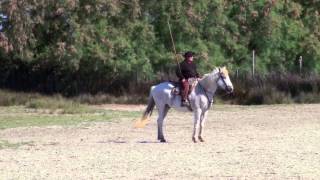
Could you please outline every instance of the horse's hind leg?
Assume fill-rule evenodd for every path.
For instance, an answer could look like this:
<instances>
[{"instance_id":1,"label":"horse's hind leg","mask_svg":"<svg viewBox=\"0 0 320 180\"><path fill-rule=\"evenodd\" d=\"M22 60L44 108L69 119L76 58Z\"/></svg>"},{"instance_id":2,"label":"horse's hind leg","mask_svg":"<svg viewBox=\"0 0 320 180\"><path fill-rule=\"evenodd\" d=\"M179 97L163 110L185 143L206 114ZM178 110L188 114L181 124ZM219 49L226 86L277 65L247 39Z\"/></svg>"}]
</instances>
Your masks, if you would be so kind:
<instances>
[{"instance_id":1,"label":"horse's hind leg","mask_svg":"<svg viewBox=\"0 0 320 180\"><path fill-rule=\"evenodd\" d=\"M166 141L163 134L163 122L170 108L168 105L163 105L165 106L157 106L158 110L158 115L159 113L157 121L158 131L158 140L160 140L160 142L166 142Z\"/></svg>"}]
</instances>

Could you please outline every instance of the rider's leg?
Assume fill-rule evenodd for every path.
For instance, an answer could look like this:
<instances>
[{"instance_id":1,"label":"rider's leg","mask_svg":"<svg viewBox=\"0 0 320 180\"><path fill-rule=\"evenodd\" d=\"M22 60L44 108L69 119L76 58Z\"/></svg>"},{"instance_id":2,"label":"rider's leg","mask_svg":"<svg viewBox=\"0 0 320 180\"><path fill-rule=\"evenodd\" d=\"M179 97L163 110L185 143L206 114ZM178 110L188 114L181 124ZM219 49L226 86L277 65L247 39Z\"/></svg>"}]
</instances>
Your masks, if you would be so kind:
<instances>
[{"instance_id":1,"label":"rider's leg","mask_svg":"<svg viewBox=\"0 0 320 180\"><path fill-rule=\"evenodd\" d=\"M182 82L182 104L185 105L187 104L187 98L189 90L189 83L187 79L186 81Z\"/></svg>"}]
</instances>

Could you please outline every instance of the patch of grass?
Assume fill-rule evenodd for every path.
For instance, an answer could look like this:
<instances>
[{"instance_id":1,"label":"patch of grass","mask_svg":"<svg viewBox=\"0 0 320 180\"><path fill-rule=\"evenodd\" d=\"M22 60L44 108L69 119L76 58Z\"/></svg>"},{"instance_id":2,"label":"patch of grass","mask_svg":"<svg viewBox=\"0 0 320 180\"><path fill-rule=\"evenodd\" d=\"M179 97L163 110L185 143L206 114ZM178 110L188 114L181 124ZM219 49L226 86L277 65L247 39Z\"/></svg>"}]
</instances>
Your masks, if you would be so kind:
<instances>
[{"instance_id":1,"label":"patch of grass","mask_svg":"<svg viewBox=\"0 0 320 180\"><path fill-rule=\"evenodd\" d=\"M0 140L0 150L3 149L12 148L10 149L15 149L23 145L29 145L33 143L34 142L23 142L15 143L11 143L5 140Z\"/></svg>"},{"instance_id":2,"label":"patch of grass","mask_svg":"<svg viewBox=\"0 0 320 180\"><path fill-rule=\"evenodd\" d=\"M65 98L60 95L46 96L36 93L32 93L16 92L4 90L0 90L0 106L24 106L28 108L40 110L41 109L51 113L69 114L82 113L86 113L94 111L86 105L84 104L80 104L80 102L74 101L70 99Z\"/></svg>"},{"instance_id":3,"label":"patch of grass","mask_svg":"<svg viewBox=\"0 0 320 180\"><path fill-rule=\"evenodd\" d=\"M294 98L296 102L301 103L319 103L320 101L320 93L313 92L315 93L300 93L299 96L298 96Z\"/></svg>"},{"instance_id":4,"label":"patch of grass","mask_svg":"<svg viewBox=\"0 0 320 180\"><path fill-rule=\"evenodd\" d=\"M48 98L46 97L37 99L33 99L26 103L26 107L28 108L35 109L45 109L52 113L68 114L83 113L93 112L94 110L85 105L69 100L67 100L59 96L59 97L52 98Z\"/></svg>"},{"instance_id":5,"label":"patch of grass","mask_svg":"<svg viewBox=\"0 0 320 180\"><path fill-rule=\"evenodd\" d=\"M27 109L21 106L19 107L0 107L0 129L14 128L19 127L41 126L62 125L74 125L82 123L90 122L113 121L118 121L125 118L130 118L134 119L140 116L141 112L136 111L132 112L104 110L97 110L90 112L83 112L75 114L47 113L45 110L44 112L40 111L36 111L33 109Z\"/></svg>"},{"instance_id":6,"label":"patch of grass","mask_svg":"<svg viewBox=\"0 0 320 180\"><path fill-rule=\"evenodd\" d=\"M28 102L33 99L36 99L41 98L41 95L37 93L32 93L16 92L5 90L0 90L0 106L7 106L20 105L24 105Z\"/></svg>"},{"instance_id":7,"label":"patch of grass","mask_svg":"<svg viewBox=\"0 0 320 180\"><path fill-rule=\"evenodd\" d=\"M46 96L35 93L25 93L0 90L0 129L34 126L66 125L73 125L86 122L109 121L115 121L124 118L132 117L133 118L140 116L140 112L132 112L110 111L101 110L95 109L85 104L81 104L80 102L73 99L68 99L60 95ZM98 100L99 96L94 99Z\"/></svg>"},{"instance_id":8,"label":"patch of grass","mask_svg":"<svg viewBox=\"0 0 320 180\"><path fill-rule=\"evenodd\" d=\"M105 104L109 103L116 104L139 104L147 102L148 98L148 95L142 96L144 95L135 95L137 94L128 95L116 96L107 94L99 93L95 95L87 94L82 94L73 98L72 99L76 102L88 104Z\"/></svg>"}]
</instances>

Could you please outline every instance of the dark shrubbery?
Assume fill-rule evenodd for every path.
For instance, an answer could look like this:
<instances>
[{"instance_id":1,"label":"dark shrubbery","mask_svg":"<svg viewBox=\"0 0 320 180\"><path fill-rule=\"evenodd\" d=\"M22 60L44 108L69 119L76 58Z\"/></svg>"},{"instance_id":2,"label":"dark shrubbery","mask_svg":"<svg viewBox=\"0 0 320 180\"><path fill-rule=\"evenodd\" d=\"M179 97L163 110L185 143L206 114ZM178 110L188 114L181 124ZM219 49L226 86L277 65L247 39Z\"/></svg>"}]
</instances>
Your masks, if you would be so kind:
<instances>
[{"instance_id":1,"label":"dark shrubbery","mask_svg":"<svg viewBox=\"0 0 320 180\"><path fill-rule=\"evenodd\" d=\"M81 94L89 94L108 93L116 96L120 96L129 93L136 93L140 94L147 93L149 90L148 84L151 82L143 81L137 81L132 76L126 75L122 77L119 77L102 68L97 70L86 65L80 64L80 67L76 70L67 68L62 65L55 62L29 62L16 60L14 61L4 61L0 60L0 88L5 89L11 89L15 91L34 92L39 92L45 94L61 94L67 97L77 96Z\"/></svg>"},{"instance_id":2,"label":"dark shrubbery","mask_svg":"<svg viewBox=\"0 0 320 180\"><path fill-rule=\"evenodd\" d=\"M175 76L172 74L165 78L159 76L159 79L146 81L136 81L131 77L124 77L111 81L112 77L104 76L102 72L97 72L92 69L86 68L86 72L81 66L77 71L70 71L58 65L51 64L47 66L44 64L31 63L19 61L0 61L0 88L9 89L26 92L38 92L51 95L60 94L70 98L79 103L95 104L112 103L128 103L133 104L146 103L151 86L167 79L175 80ZM298 103L320 103L320 76L315 74L303 75L274 73L266 75L257 75L253 79L251 75L231 76L235 89L234 97L216 95L219 103L219 99L228 100L229 103L246 105L257 104L275 104ZM7 91L1 91L0 105L26 105L30 100L38 98L40 95L36 93L17 93L17 96Z\"/></svg>"},{"instance_id":3,"label":"dark shrubbery","mask_svg":"<svg viewBox=\"0 0 320 180\"><path fill-rule=\"evenodd\" d=\"M235 95L232 99L232 103L239 104L244 104L248 105L253 104L274 104L297 103L315 103L320 102L320 76L314 75L305 75L301 76L292 74L269 74L271 75L257 76L254 79L250 76L246 76L234 78L233 82L235 87Z\"/></svg>"}]
</instances>

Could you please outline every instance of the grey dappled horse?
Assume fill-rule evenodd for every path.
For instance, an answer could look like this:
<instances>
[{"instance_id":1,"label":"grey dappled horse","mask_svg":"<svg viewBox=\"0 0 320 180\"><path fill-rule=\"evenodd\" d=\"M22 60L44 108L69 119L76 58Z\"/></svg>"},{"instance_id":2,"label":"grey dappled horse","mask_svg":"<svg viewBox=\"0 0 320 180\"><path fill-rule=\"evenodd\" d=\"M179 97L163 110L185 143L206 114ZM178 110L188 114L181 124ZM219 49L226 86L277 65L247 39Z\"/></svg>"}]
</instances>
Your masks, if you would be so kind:
<instances>
[{"instance_id":1,"label":"grey dappled horse","mask_svg":"<svg viewBox=\"0 0 320 180\"><path fill-rule=\"evenodd\" d=\"M216 68L210 73L205 75L198 81L194 88L189 95L190 104L193 111L194 117L194 124L192 138L193 142L197 142L196 137L196 132L198 129L198 137L199 141L204 142L202 135L203 129L207 114L212 102L215 93L218 87L219 87L225 90L230 94L233 90L233 86L230 80L227 69L224 67L222 68ZM180 111L190 111L185 107L181 107L181 96L173 93L174 84L170 82L164 82L157 85L151 87L151 91L149 97L148 104L146 109L141 120L136 123L136 127L144 127L148 122L155 105L157 107L158 113L157 126L158 124L158 139L161 142L166 142L163 133L163 122L170 108L176 109Z\"/></svg>"}]
</instances>

